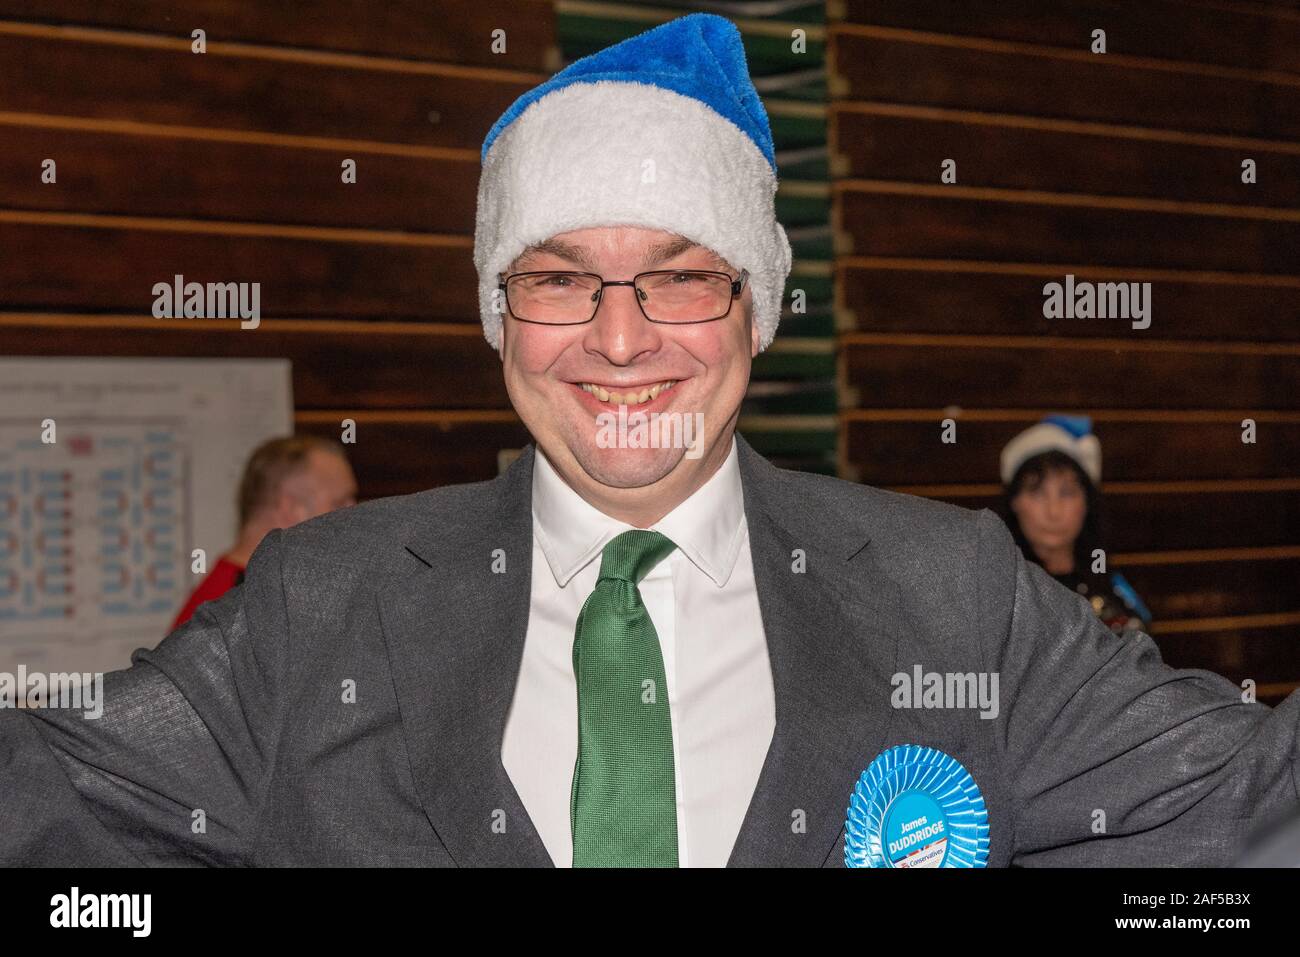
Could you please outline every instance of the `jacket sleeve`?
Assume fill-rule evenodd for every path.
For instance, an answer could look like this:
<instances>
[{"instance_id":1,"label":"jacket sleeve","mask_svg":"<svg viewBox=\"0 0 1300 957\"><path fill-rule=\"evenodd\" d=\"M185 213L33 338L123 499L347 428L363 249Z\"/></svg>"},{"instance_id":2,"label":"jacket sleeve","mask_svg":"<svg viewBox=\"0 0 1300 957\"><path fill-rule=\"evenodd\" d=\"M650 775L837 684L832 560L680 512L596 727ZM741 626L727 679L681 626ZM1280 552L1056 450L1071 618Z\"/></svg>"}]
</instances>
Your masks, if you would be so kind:
<instances>
[{"instance_id":1,"label":"jacket sleeve","mask_svg":"<svg viewBox=\"0 0 1300 957\"><path fill-rule=\"evenodd\" d=\"M95 718L67 709L0 710L0 866L228 865L249 864L263 796L276 749L289 635L281 572L284 531L269 533L251 558L246 582L199 608L193 618L151 650L135 651L131 668L103 675L102 716Z\"/></svg>"},{"instance_id":2,"label":"jacket sleeve","mask_svg":"<svg viewBox=\"0 0 1300 957\"><path fill-rule=\"evenodd\" d=\"M1225 866L1237 860L1253 830L1293 810L1300 801L1300 774L1297 770L1300 695L1293 693L1275 708L1243 701L1243 690L1222 677L1204 670L1176 670L1164 664L1153 640L1141 631L1119 639L1096 618L1086 601L1058 584L1039 567L1025 560L1000 519L986 509L980 516L979 578L982 619L989 628L986 648L1000 675L1002 711L997 729L1007 790L1013 795L1013 866Z\"/></svg>"}]
</instances>

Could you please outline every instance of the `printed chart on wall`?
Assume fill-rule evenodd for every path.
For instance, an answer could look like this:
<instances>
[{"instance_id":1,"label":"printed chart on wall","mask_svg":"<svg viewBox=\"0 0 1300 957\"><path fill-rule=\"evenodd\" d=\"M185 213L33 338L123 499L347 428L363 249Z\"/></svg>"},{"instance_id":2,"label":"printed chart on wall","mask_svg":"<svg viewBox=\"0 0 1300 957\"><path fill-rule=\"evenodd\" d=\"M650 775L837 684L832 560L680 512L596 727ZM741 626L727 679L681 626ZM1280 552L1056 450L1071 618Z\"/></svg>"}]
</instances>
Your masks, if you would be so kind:
<instances>
[{"instance_id":1,"label":"printed chart on wall","mask_svg":"<svg viewBox=\"0 0 1300 957\"><path fill-rule=\"evenodd\" d=\"M280 359L18 359L0 359L0 671L14 673L19 665L48 672L97 672L129 667L131 651L159 643L181 605L202 577L192 572L192 549L204 548L209 569L235 538L237 485L248 454L265 439L292 432L291 364Z\"/></svg>"}]
</instances>

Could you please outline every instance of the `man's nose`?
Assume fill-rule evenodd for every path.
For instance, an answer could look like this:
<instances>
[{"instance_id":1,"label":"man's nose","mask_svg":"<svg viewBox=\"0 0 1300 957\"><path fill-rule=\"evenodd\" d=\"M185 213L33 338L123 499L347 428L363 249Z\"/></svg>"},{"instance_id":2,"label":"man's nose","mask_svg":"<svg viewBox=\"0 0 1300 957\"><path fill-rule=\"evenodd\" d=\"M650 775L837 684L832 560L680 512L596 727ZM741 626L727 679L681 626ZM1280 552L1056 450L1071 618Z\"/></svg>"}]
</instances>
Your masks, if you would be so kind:
<instances>
[{"instance_id":1,"label":"man's nose","mask_svg":"<svg viewBox=\"0 0 1300 957\"><path fill-rule=\"evenodd\" d=\"M612 363L624 364L642 353L659 348L660 338L658 327L645 318L637 301L638 292L633 286L611 285L603 288L595 317L588 326L584 344L588 350L602 354Z\"/></svg>"}]
</instances>

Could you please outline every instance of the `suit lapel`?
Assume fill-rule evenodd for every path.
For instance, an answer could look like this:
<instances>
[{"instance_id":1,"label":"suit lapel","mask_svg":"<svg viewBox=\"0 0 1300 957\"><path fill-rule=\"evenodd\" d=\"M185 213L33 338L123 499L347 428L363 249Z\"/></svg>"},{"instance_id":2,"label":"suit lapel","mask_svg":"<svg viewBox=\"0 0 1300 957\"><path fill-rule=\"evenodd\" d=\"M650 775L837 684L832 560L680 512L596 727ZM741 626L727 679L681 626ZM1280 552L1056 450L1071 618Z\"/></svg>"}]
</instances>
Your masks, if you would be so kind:
<instances>
[{"instance_id":1,"label":"suit lapel","mask_svg":"<svg viewBox=\"0 0 1300 957\"><path fill-rule=\"evenodd\" d=\"M864 519L819 509L816 502L798 499L801 489L738 437L745 505L756 584L775 688L776 724L772 742L728 866L822 866L837 846L854 782L882 747L891 715L888 698L898 636L897 587L876 567ZM807 563L803 573L793 571L795 549L802 549Z\"/></svg>"},{"instance_id":2,"label":"suit lapel","mask_svg":"<svg viewBox=\"0 0 1300 957\"><path fill-rule=\"evenodd\" d=\"M406 548L411 571L379 593L379 607L416 788L429 821L452 858L461 866L552 866L552 862L501 762L501 742L520 666L529 613L532 546L531 490L533 451L531 444L504 475L481 487L448 490L459 502L422 517L427 524L414 527ZM504 559L505 573L493 572L493 561Z\"/></svg>"}]
</instances>

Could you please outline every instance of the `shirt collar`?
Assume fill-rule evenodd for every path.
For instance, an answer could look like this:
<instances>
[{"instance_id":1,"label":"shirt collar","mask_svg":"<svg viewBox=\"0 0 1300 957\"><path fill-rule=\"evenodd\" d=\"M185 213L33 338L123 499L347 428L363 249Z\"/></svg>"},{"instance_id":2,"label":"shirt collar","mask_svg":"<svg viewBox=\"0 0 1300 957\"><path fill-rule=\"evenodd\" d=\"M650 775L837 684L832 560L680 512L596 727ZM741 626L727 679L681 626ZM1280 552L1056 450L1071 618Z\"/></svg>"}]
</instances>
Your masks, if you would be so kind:
<instances>
[{"instance_id":1,"label":"shirt collar","mask_svg":"<svg viewBox=\"0 0 1300 957\"><path fill-rule=\"evenodd\" d=\"M735 435L723 466L700 488L650 528L670 538L687 558L719 587L725 585L736 564L743 538L744 522L743 494ZM558 586L564 587L573 576L595 558L613 537L635 527L606 515L584 500L561 478L538 446L535 453L532 483L532 516L535 535Z\"/></svg>"}]
</instances>

